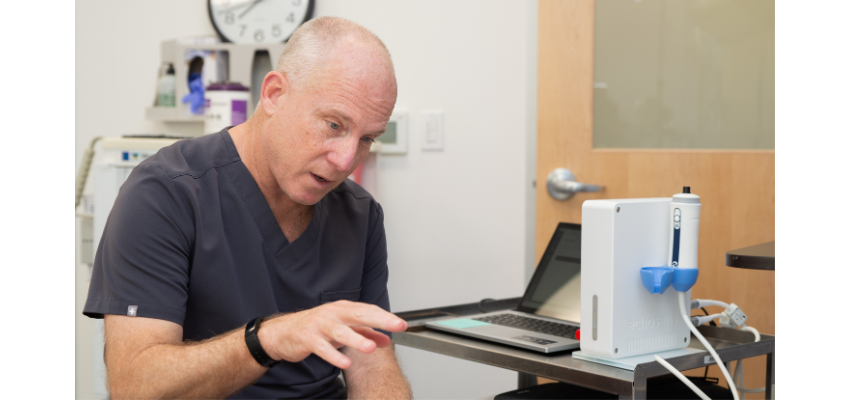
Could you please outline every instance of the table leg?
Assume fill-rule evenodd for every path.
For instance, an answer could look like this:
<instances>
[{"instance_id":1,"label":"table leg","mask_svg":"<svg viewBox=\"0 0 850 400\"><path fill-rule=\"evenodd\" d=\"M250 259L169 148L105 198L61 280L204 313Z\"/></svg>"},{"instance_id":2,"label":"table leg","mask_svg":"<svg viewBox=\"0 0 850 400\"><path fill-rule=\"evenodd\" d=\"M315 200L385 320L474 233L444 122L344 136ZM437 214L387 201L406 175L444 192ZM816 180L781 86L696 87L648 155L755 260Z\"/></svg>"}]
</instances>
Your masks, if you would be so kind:
<instances>
[{"instance_id":1,"label":"table leg","mask_svg":"<svg viewBox=\"0 0 850 400\"><path fill-rule=\"evenodd\" d=\"M766 355L766 369L765 392L765 399L775 399L774 387L775 383L775 349Z\"/></svg>"},{"instance_id":2,"label":"table leg","mask_svg":"<svg viewBox=\"0 0 850 400\"><path fill-rule=\"evenodd\" d=\"M522 389L528 387L537 385L537 377L534 375L522 372L518 372L518 389Z\"/></svg>"},{"instance_id":3,"label":"table leg","mask_svg":"<svg viewBox=\"0 0 850 400\"><path fill-rule=\"evenodd\" d=\"M640 377L636 376L633 385L632 396L631 398L635 400L647 400L647 377Z\"/></svg>"}]
</instances>

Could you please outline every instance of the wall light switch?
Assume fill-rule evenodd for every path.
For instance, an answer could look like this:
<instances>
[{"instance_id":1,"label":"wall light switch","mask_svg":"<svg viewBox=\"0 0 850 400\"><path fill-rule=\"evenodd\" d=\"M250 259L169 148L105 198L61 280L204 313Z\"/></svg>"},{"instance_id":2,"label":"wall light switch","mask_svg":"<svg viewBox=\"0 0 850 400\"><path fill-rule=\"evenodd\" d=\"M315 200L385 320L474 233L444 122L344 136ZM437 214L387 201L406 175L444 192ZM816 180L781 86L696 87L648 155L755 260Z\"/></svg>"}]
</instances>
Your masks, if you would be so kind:
<instances>
[{"instance_id":1,"label":"wall light switch","mask_svg":"<svg viewBox=\"0 0 850 400\"><path fill-rule=\"evenodd\" d=\"M422 150L431 151L443 151L444 133L444 115L443 111L422 111L421 113L423 126L421 141Z\"/></svg>"}]
</instances>

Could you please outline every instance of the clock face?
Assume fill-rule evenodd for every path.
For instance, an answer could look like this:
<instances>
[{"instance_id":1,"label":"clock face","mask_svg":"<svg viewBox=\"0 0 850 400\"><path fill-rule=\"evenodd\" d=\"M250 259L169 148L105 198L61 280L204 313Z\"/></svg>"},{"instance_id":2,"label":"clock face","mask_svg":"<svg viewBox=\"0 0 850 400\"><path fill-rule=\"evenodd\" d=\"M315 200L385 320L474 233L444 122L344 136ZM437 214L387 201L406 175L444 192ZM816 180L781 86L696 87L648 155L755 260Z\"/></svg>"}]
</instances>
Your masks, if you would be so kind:
<instances>
[{"instance_id":1,"label":"clock face","mask_svg":"<svg viewBox=\"0 0 850 400\"><path fill-rule=\"evenodd\" d=\"M209 12L212 23L222 38L226 41L237 43L278 43L286 41L298 26L310 18L313 10L313 0L209 0Z\"/></svg>"}]
</instances>

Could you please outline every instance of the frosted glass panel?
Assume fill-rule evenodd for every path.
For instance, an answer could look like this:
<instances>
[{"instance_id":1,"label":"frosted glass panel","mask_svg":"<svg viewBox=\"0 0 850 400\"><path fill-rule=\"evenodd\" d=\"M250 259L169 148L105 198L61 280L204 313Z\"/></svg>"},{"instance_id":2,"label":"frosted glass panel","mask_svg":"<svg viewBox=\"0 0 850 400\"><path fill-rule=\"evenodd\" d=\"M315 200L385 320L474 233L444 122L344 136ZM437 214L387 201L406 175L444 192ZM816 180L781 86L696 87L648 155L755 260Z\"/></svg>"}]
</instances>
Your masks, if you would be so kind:
<instances>
[{"instance_id":1,"label":"frosted glass panel","mask_svg":"<svg viewBox=\"0 0 850 400\"><path fill-rule=\"evenodd\" d=\"M597 0L596 5L594 72L594 148L685 148L708 149L774 149L775 138L774 83L774 2L760 0Z\"/></svg>"}]
</instances>

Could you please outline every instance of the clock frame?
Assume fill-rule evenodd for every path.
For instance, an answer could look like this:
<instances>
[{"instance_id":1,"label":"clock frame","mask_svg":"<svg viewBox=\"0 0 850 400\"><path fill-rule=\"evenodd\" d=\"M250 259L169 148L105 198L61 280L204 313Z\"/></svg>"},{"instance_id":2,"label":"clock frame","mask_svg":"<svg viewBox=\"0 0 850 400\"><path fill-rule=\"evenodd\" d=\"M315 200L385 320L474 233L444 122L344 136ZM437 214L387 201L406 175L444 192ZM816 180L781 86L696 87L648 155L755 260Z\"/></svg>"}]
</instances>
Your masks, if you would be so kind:
<instances>
[{"instance_id":1,"label":"clock frame","mask_svg":"<svg viewBox=\"0 0 850 400\"><path fill-rule=\"evenodd\" d=\"M244 1L208 0L208 14L212 25L223 42L243 44L251 43L256 44L279 43L286 42L294 31L302 24L312 18L315 4L313 0L250 0Z\"/></svg>"}]
</instances>

